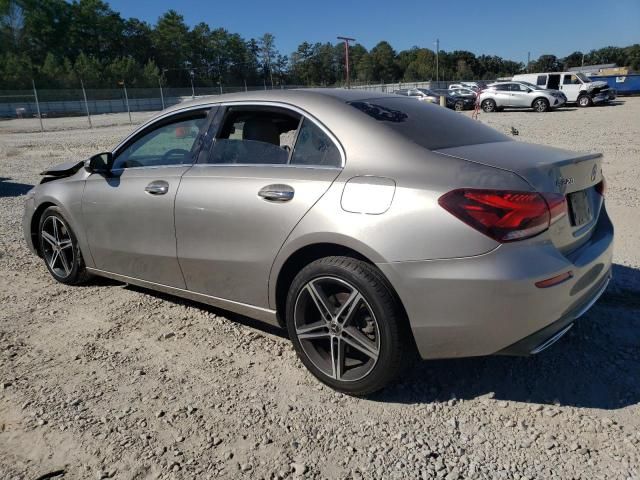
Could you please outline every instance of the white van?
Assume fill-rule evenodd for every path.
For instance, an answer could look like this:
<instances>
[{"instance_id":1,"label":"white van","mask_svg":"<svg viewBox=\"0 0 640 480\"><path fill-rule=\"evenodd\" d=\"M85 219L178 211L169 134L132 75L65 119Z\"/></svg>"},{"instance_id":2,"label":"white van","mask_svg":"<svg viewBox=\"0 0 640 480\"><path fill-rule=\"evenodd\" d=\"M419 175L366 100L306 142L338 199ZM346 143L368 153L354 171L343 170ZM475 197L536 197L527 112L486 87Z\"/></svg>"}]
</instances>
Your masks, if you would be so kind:
<instances>
[{"instance_id":1,"label":"white van","mask_svg":"<svg viewBox=\"0 0 640 480\"><path fill-rule=\"evenodd\" d=\"M614 92L610 91L608 84L602 81L592 81L585 75L581 72L549 72L547 73L541 73L519 74L513 77L513 81L525 81L544 88L562 91L567 98L567 102L574 102L581 107L585 107L600 103L606 102L615 97Z\"/></svg>"}]
</instances>

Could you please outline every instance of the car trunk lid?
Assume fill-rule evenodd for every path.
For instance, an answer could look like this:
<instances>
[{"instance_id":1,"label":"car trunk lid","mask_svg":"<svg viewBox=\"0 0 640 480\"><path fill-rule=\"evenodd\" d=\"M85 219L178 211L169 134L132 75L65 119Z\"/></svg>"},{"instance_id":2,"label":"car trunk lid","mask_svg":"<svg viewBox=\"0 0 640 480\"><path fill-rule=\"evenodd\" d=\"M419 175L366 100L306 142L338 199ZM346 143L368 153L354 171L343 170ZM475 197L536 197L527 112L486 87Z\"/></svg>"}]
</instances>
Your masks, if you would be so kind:
<instances>
[{"instance_id":1,"label":"car trunk lid","mask_svg":"<svg viewBox=\"0 0 640 480\"><path fill-rule=\"evenodd\" d=\"M533 189L541 193L559 193L565 195L568 205L568 214L552 224L549 230L553 242L564 254L578 247L588 240L598 219L602 203L602 197L598 192L596 187L602 180L602 173L601 169L602 155L579 153L556 148L513 141L504 141L442 149L438 153L513 172L529 183Z\"/></svg>"}]
</instances>

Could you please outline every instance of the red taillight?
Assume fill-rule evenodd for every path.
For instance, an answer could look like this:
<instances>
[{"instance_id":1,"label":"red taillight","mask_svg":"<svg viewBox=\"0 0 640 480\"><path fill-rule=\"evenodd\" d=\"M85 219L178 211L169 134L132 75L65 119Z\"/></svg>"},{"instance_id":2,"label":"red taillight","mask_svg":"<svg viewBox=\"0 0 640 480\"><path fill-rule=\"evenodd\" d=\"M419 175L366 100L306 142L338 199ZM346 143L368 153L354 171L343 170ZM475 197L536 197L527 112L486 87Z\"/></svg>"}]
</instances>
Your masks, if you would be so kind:
<instances>
[{"instance_id":1,"label":"red taillight","mask_svg":"<svg viewBox=\"0 0 640 480\"><path fill-rule=\"evenodd\" d=\"M602 181L595 185L596 192L599 194L604 197L607 187L605 178L603 176Z\"/></svg>"},{"instance_id":2,"label":"red taillight","mask_svg":"<svg viewBox=\"0 0 640 480\"><path fill-rule=\"evenodd\" d=\"M497 190L459 189L444 194L438 201L441 206L461 220L482 233L500 242L516 241L534 236L544 231L554 222L568 212L565 196L558 194Z\"/></svg>"}]
</instances>

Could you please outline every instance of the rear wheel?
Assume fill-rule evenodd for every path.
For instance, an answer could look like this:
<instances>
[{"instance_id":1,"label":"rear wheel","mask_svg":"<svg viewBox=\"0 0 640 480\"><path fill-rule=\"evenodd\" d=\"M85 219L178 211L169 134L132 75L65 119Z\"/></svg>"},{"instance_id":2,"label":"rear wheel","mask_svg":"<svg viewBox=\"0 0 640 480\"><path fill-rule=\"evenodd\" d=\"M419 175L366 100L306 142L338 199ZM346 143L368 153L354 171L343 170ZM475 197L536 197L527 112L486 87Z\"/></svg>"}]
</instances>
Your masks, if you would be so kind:
<instances>
[{"instance_id":1,"label":"rear wheel","mask_svg":"<svg viewBox=\"0 0 640 480\"><path fill-rule=\"evenodd\" d=\"M497 106L495 101L491 99L486 99L481 104L483 111L489 113L494 112L497 110Z\"/></svg>"},{"instance_id":2,"label":"rear wheel","mask_svg":"<svg viewBox=\"0 0 640 480\"><path fill-rule=\"evenodd\" d=\"M577 101L577 105L580 107L588 107L592 105L592 101L590 97L587 95L582 95L578 97Z\"/></svg>"},{"instance_id":3,"label":"rear wheel","mask_svg":"<svg viewBox=\"0 0 640 480\"><path fill-rule=\"evenodd\" d=\"M413 344L405 328L403 312L382 274L373 266L365 262L347 257L327 257L311 263L301 270L293 281L287 297L286 316L289 335L302 362L320 381L339 391L354 395L365 395L381 389L398 376L412 351Z\"/></svg>"},{"instance_id":4,"label":"rear wheel","mask_svg":"<svg viewBox=\"0 0 640 480\"><path fill-rule=\"evenodd\" d=\"M75 235L62 215L58 207L50 207L45 210L40 218L38 234L40 252L51 275L59 282L71 285L79 284L85 282L90 276L86 270L85 266Z\"/></svg>"},{"instance_id":5,"label":"rear wheel","mask_svg":"<svg viewBox=\"0 0 640 480\"><path fill-rule=\"evenodd\" d=\"M550 106L549 101L543 98L538 98L536 99L535 99L532 105L534 111L542 113L548 111Z\"/></svg>"},{"instance_id":6,"label":"rear wheel","mask_svg":"<svg viewBox=\"0 0 640 480\"><path fill-rule=\"evenodd\" d=\"M464 103L462 100L458 100L454 105L454 110L457 111L463 111L464 109Z\"/></svg>"}]
</instances>

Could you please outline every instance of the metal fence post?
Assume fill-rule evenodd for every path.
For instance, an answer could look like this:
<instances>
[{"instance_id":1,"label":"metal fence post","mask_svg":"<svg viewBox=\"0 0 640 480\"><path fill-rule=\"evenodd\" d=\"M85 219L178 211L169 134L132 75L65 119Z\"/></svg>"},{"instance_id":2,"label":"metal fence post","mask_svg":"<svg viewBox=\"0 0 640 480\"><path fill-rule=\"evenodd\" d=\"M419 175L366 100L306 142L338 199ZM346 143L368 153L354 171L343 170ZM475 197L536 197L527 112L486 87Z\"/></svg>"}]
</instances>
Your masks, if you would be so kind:
<instances>
[{"instance_id":1,"label":"metal fence post","mask_svg":"<svg viewBox=\"0 0 640 480\"><path fill-rule=\"evenodd\" d=\"M37 92L34 81L32 78L32 83L34 94L35 101L37 110L37 114L38 116L41 129L42 132L44 132L43 124L42 119Z\"/></svg>"},{"instance_id":2,"label":"metal fence post","mask_svg":"<svg viewBox=\"0 0 640 480\"><path fill-rule=\"evenodd\" d=\"M160 90L161 100L162 108L164 111L165 107L165 104L164 99L162 86L161 81L161 77L158 77L158 81Z\"/></svg>"},{"instance_id":3,"label":"metal fence post","mask_svg":"<svg viewBox=\"0 0 640 480\"><path fill-rule=\"evenodd\" d=\"M122 82L125 98L126 106L130 122L131 126L132 125L132 121L129 103L126 87L126 84L124 80Z\"/></svg>"},{"instance_id":4,"label":"metal fence post","mask_svg":"<svg viewBox=\"0 0 640 480\"><path fill-rule=\"evenodd\" d=\"M92 124L88 105L86 93L83 82L84 81L80 78L81 85L83 93L84 100L88 121L90 128L92 128Z\"/></svg>"}]
</instances>

